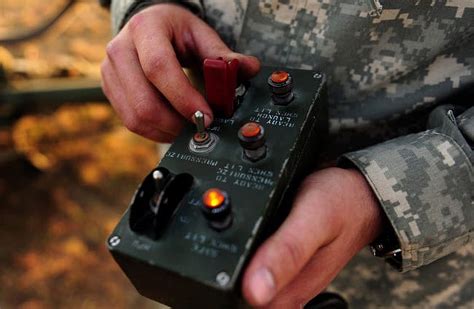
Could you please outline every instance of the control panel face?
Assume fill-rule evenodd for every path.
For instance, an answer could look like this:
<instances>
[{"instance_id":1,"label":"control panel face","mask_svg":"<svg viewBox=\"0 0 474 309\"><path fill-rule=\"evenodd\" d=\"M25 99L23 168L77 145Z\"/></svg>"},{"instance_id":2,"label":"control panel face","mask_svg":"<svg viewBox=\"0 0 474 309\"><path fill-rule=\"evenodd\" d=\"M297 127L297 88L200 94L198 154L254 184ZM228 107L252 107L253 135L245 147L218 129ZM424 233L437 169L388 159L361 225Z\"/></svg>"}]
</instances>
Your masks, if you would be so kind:
<instances>
[{"instance_id":1,"label":"control panel face","mask_svg":"<svg viewBox=\"0 0 474 309\"><path fill-rule=\"evenodd\" d=\"M150 172L137 190L129 208L109 239L108 246L119 264L142 294L174 306L193 301L194 293L190 288L212 295L238 294L240 277L255 248L262 240L263 233L274 215L292 203L284 202L291 186L295 186L304 168L308 173L311 163L304 154L314 148L320 135L324 135L327 127L326 103L324 99L324 77L311 71L295 70L278 70L265 66L256 78L237 91L231 117L217 117L209 128L204 129L202 113L197 111L194 118L196 126L188 125L172 145L157 167ZM147 278L147 273L151 276L163 276L163 282L156 278Z\"/></svg>"}]
</instances>

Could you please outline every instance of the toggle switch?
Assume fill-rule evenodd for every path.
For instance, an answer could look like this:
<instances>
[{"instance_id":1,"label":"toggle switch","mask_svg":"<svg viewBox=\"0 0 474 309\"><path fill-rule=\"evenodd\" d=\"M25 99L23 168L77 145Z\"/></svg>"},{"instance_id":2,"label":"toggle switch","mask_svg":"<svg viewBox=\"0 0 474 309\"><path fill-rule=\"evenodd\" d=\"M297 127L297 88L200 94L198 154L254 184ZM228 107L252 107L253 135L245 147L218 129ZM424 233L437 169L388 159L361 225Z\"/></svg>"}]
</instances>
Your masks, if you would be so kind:
<instances>
[{"instance_id":1,"label":"toggle switch","mask_svg":"<svg viewBox=\"0 0 474 309\"><path fill-rule=\"evenodd\" d=\"M265 157L266 153L265 136L264 128L259 123L255 122L246 122L239 130L238 135L239 141L244 151L244 156L251 161L255 162Z\"/></svg>"},{"instance_id":2,"label":"toggle switch","mask_svg":"<svg viewBox=\"0 0 474 309\"><path fill-rule=\"evenodd\" d=\"M195 124L196 124L197 133L200 134L205 133L206 128L205 127L205 123L204 114L200 111L196 111L194 115Z\"/></svg>"},{"instance_id":3,"label":"toggle switch","mask_svg":"<svg viewBox=\"0 0 474 309\"><path fill-rule=\"evenodd\" d=\"M158 167L147 176L137 192L130 209L129 225L130 229L136 233L146 236L151 239L158 240L164 233L185 196L190 191L194 181L194 177L187 173L173 174L167 169L162 167Z\"/></svg>"},{"instance_id":4,"label":"toggle switch","mask_svg":"<svg viewBox=\"0 0 474 309\"><path fill-rule=\"evenodd\" d=\"M217 188L209 188L202 196L202 200L201 209L204 215L208 221L211 227L217 230L222 230L227 228L231 225L232 221L231 206L230 199L227 193Z\"/></svg>"},{"instance_id":5,"label":"toggle switch","mask_svg":"<svg viewBox=\"0 0 474 309\"><path fill-rule=\"evenodd\" d=\"M207 101L216 114L228 118L233 115L236 105L236 98L237 78L239 63L237 59L226 61L221 58L216 59L205 59L203 67Z\"/></svg>"},{"instance_id":6,"label":"toggle switch","mask_svg":"<svg viewBox=\"0 0 474 309\"><path fill-rule=\"evenodd\" d=\"M272 99L275 105L288 105L292 101L294 97L293 90L293 78L288 72L284 71L274 71L268 78L267 82L272 93Z\"/></svg>"},{"instance_id":7,"label":"toggle switch","mask_svg":"<svg viewBox=\"0 0 474 309\"><path fill-rule=\"evenodd\" d=\"M194 152L199 153L206 153L211 151L215 148L218 138L216 135L209 132L205 129L204 114L200 111L196 111L194 115L193 114L194 121L196 125L196 132L193 136L189 143L189 149Z\"/></svg>"},{"instance_id":8,"label":"toggle switch","mask_svg":"<svg viewBox=\"0 0 474 309\"><path fill-rule=\"evenodd\" d=\"M194 115L194 119L196 126L196 130L197 132L193 135L193 139L195 143L200 144L204 144L209 141L210 137L210 134L206 131L204 119L204 114L200 111L196 111Z\"/></svg>"}]
</instances>

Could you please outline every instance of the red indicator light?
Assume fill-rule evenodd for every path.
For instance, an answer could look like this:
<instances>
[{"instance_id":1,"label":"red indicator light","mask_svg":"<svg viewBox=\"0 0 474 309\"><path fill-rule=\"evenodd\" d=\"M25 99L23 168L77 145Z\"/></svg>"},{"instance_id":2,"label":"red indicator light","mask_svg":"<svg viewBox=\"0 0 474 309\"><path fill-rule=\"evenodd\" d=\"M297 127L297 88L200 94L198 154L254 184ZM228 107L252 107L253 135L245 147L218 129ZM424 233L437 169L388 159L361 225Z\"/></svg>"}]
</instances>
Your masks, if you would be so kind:
<instances>
[{"instance_id":1,"label":"red indicator light","mask_svg":"<svg viewBox=\"0 0 474 309\"><path fill-rule=\"evenodd\" d=\"M262 129L260 125L258 123L254 122L248 122L241 127L241 135L247 138L252 138L257 136L261 133Z\"/></svg>"},{"instance_id":2,"label":"red indicator light","mask_svg":"<svg viewBox=\"0 0 474 309\"><path fill-rule=\"evenodd\" d=\"M216 208L222 205L224 202L226 198L225 194L220 190L216 188L211 188L206 191L203 195L202 200L203 200L203 204L208 208Z\"/></svg>"},{"instance_id":3,"label":"red indicator light","mask_svg":"<svg viewBox=\"0 0 474 309\"><path fill-rule=\"evenodd\" d=\"M284 71L276 71L271 74L271 81L278 84L281 83L285 83L289 78L289 73L288 73Z\"/></svg>"}]
</instances>

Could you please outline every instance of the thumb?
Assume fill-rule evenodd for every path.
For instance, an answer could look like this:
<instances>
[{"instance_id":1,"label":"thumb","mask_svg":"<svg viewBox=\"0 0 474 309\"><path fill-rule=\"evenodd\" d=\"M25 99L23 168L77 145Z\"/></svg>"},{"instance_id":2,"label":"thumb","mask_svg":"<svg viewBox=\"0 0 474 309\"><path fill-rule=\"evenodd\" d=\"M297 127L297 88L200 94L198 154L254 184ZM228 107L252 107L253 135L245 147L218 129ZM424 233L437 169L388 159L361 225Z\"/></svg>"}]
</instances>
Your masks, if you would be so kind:
<instances>
[{"instance_id":1,"label":"thumb","mask_svg":"<svg viewBox=\"0 0 474 309\"><path fill-rule=\"evenodd\" d=\"M332 241L335 237L338 226L331 218L331 207L326 207L324 194L315 188L311 182L306 181L299 193L288 217L278 230L258 249L247 268L243 278L243 295L251 305L259 307L266 305L295 278L318 249Z\"/></svg>"},{"instance_id":2,"label":"thumb","mask_svg":"<svg viewBox=\"0 0 474 309\"><path fill-rule=\"evenodd\" d=\"M195 24L191 25L191 31L197 54L203 61L205 58L214 59L221 57L225 60L237 59L239 62L239 78L245 80L254 76L260 71L260 62L256 57L234 52L226 45L215 31L202 21L198 20Z\"/></svg>"}]
</instances>

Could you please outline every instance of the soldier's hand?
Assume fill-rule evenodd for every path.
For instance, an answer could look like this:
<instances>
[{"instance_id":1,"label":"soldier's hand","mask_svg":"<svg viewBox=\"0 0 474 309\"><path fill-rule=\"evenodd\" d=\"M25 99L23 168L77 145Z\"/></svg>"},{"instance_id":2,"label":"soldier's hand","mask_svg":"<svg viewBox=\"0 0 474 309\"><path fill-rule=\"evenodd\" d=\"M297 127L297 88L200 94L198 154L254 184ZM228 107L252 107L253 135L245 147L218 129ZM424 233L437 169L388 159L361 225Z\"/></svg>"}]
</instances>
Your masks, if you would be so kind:
<instances>
[{"instance_id":1,"label":"soldier's hand","mask_svg":"<svg viewBox=\"0 0 474 309\"><path fill-rule=\"evenodd\" d=\"M201 65L204 58L238 59L240 63L240 75L245 80L259 71L259 63L256 58L232 52L209 26L185 8L171 4L158 4L150 7L133 16L121 31L107 46L107 56L102 65L102 83L104 92L126 127L136 133L156 141L171 142L179 133L185 120L191 120L195 110L204 112L206 126L212 122L213 113L203 97L191 84L183 72L181 67L196 63Z\"/></svg>"},{"instance_id":2,"label":"soldier's hand","mask_svg":"<svg viewBox=\"0 0 474 309\"><path fill-rule=\"evenodd\" d=\"M358 171L335 168L329 168L312 174L304 181L296 198L292 211L279 230L259 248L245 272L243 282L243 293L248 302L256 307L265 306L272 308L300 308L324 289L355 254L374 239L379 234L381 227L382 210L365 178Z\"/></svg>"}]
</instances>

